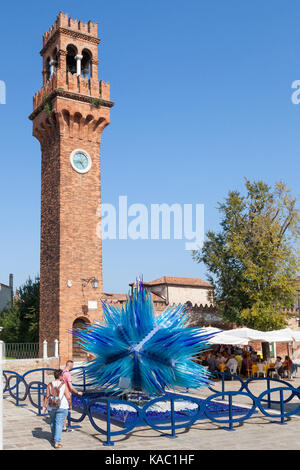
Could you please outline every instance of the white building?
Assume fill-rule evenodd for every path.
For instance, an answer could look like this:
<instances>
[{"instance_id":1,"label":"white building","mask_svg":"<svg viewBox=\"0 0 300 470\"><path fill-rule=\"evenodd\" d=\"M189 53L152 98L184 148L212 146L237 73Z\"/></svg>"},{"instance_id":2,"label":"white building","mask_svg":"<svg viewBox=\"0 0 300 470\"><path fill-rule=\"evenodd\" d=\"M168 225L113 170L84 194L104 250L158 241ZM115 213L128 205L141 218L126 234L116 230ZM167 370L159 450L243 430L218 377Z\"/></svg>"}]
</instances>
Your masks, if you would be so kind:
<instances>
[{"instance_id":1,"label":"white building","mask_svg":"<svg viewBox=\"0 0 300 470\"><path fill-rule=\"evenodd\" d=\"M4 284L0 282L0 312L10 304L12 304L13 300L13 276L11 273L9 276L9 285Z\"/></svg>"},{"instance_id":2,"label":"white building","mask_svg":"<svg viewBox=\"0 0 300 470\"><path fill-rule=\"evenodd\" d=\"M143 282L143 285L150 290L150 291L163 299L167 305L180 304L184 304L188 302L193 305L212 306L212 299L210 295L213 293L213 286L199 278L193 278L175 277L165 276L150 282Z\"/></svg>"}]
</instances>

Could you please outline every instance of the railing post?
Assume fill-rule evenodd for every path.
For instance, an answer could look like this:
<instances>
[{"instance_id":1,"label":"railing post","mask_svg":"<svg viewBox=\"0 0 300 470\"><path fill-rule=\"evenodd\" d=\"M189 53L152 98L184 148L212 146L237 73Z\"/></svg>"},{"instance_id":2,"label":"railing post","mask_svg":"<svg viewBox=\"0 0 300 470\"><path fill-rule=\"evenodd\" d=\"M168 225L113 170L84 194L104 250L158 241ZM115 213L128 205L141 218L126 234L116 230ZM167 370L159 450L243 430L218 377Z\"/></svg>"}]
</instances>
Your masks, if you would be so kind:
<instances>
[{"instance_id":1,"label":"railing post","mask_svg":"<svg viewBox=\"0 0 300 470\"><path fill-rule=\"evenodd\" d=\"M67 417L67 429L69 430L81 428L81 426L79 425L72 425L71 422L71 412L69 409Z\"/></svg>"},{"instance_id":2,"label":"railing post","mask_svg":"<svg viewBox=\"0 0 300 470\"><path fill-rule=\"evenodd\" d=\"M102 444L105 446L114 446L114 442L111 441L111 412L110 401L108 398L107 403L107 440Z\"/></svg>"},{"instance_id":3,"label":"railing post","mask_svg":"<svg viewBox=\"0 0 300 470\"><path fill-rule=\"evenodd\" d=\"M172 433L170 437L173 438L177 438L176 434L176 430L175 425L176 424L175 417L175 412L174 399L171 398L171 419Z\"/></svg>"},{"instance_id":4,"label":"railing post","mask_svg":"<svg viewBox=\"0 0 300 470\"><path fill-rule=\"evenodd\" d=\"M58 347L59 343L58 339L55 339L54 344L55 346L54 357L57 358L59 357L59 351Z\"/></svg>"},{"instance_id":5,"label":"railing post","mask_svg":"<svg viewBox=\"0 0 300 470\"><path fill-rule=\"evenodd\" d=\"M268 398L268 408L271 409L271 394L269 393L267 394ZM269 392L270 388L270 379L271 378L267 377L267 389Z\"/></svg>"},{"instance_id":6,"label":"railing post","mask_svg":"<svg viewBox=\"0 0 300 470\"><path fill-rule=\"evenodd\" d=\"M68 411L67 420L67 428L70 429L71 429L71 413L72 412Z\"/></svg>"},{"instance_id":7,"label":"railing post","mask_svg":"<svg viewBox=\"0 0 300 470\"><path fill-rule=\"evenodd\" d=\"M83 391L86 392L86 376L85 367L83 370Z\"/></svg>"},{"instance_id":8,"label":"railing post","mask_svg":"<svg viewBox=\"0 0 300 470\"><path fill-rule=\"evenodd\" d=\"M43 359L48 359L47 350L47 342L48 341L44 340L43 345Z\"/></svg>"},{"instance_id":9,"label":"railing post","mask_svg":"<svg viewBox=\"0 0 300 470\"><path fill-rule=\"evenodd\" d=\"M173 397L169 397L170 403L171 421L171 434L166 433L162 434L164 437L171 438L175 438L179 437L176 435L176 423L175 408L174 401L175 401Z\"/></svg>"},{"instance_id":10,"label":"railing post","mask_svg":"<svg viewBox=\"0 0 300 470\"><path fill-rule=\"evenodd\" d=\"M225 377L224 372L221 372L222 380L222 400L224 400L225 384Z\"/></svg>"},{"instance_id":11,"label":"railing post","mask_svg":"<svg viewBox=\"0 0 300 470\"><path fill-rule=\"evenodd\" d=\"M280 406L281 420L280 424L283 425L288 424L285 422L284 415L284 403L283 394L283 390L280 390Z\"/></svg>"},{"instance_id":12,"label":"railing post","mask_svg":"<svg viewBox=\"0 0 300 470\"><path fill-rule=\"evenodd\" d=\"M19 406L19 376L16 376L16 406Z\"/></svg>"},{"instance_id":13,"label":"railing post","mask_svg":"<svg viewBox=\"0 0 300 470\"><path fill-rule=\"evenodd\" d=\"M41 391L40 382L38 385L38 416L41 416L42 412L41 414Z\"/></svg>"},{"instance_id":14,"label":"railing post","mask_svg":"<svg viewBox=\"0 0 300 470\"><path fill-rule=\"evenodd\" d=\"M229 429L230 431L234 431L233 427L232 418L232 396L233 395L229 394Z\"/></svg>"},{"instance_id":15,"label":"railing post","mask_svg":"<svg viewBox=\"0 0 300 470\"><path fill-rule=\"evenodd\" d=\"M1 379L0 386L0 450L3 450L3 390L2 380L3 366L2 367L3 354L4 344L1 340L0 343L0 381Z\"/></svg>"}]
</instances>

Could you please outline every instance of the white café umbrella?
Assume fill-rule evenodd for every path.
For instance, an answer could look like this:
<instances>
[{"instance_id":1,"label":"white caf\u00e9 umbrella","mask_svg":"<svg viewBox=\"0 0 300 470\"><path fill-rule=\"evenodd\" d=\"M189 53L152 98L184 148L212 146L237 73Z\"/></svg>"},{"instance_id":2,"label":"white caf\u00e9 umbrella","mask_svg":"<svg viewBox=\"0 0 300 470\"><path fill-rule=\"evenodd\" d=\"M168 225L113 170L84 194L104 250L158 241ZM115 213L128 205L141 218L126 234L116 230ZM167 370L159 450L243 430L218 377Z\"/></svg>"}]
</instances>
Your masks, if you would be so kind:
<instances>
[{"instance_id":1,"label":"white caf\u00e9 umbrella","mask_svg":"<svg viewBox=\"0 0 300 470\"><path fill-rule=\"evenodd\" d=\"M300 331L289 329L291 328L286 328L284 329L276 330L267 332L265 333L265 337L267 342L286 342L288 343L296 341L300 341Z\"/></svg>"},{"instance_id":2,"label":"white caf\u00e9 umbrella","mask_svg":"<svg viewBox=\"0 0 300 470\"><path fill-rule=\"evenodd\" d=\"M261 331L248 328L239 328L228 330L221 330L217 328L209 327L204 327L199 330L199 336L211 333L218 333L207 341L211 344L217 344L240 345L247 345L251 341L256 341L272 343L279 342L288 342L300 341L300 331L292 330L288 328L266 332Z\"/></svg>"},{"instance_id":3,"label":"white caf\u00e9 umbrella","mask_svg":"<svg viewBox=\"0 0 300 470\"><path fill-rule=\"evenodd\" d=\"M200 336L211 333L217 333L213 337L208 340L208 343L213 344L239 345L247 345L248 343L248 339L236 336L237 335L231 335L227 333L227 330L222 330L217 328L209 327L205 327L199 330L199 336Z\"/></svg>"},{"instance_id":4,"label":"white caf\u00e9 umbrella","mask_svg":"<svg viewBox=\"0 0 300 470\"><path fill-rule=\"evenodd\" d=\"M250 341L259 341L272 343L273 342L287 342L300 341L300 331L292 330L288 328L266 332L255 330L248 328L236 328L238 329L226 330L229 335L237 336L246 338Z\"/></svg>"},{"instance_id":5,"label":"white caf\u00e9 umbrella","mask_svg":"<svg viewBox=\"0 0 300 470\"><path fill-rule=\"evenodd\" d=\"M247 339L249 341L267 341L266 334L266 333L261 331L248 328L235 328L237 329L226 330L226 334L233 336L236 336Z\"/></svg>"}]
</instances>

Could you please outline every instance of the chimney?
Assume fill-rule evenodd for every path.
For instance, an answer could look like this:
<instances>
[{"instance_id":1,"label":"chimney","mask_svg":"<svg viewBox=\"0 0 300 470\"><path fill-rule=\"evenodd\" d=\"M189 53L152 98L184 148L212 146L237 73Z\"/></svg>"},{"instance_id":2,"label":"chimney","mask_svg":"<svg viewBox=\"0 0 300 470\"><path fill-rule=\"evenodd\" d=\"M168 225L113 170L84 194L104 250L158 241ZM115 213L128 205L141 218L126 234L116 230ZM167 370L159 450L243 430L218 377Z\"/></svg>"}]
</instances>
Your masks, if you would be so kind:
<instances>
[{"instance_id":1,"label":"chimney","mask_svg":"<svg viewBox=\"0 0 300 470\"><path fill-rule=\"evenodd\" d=\"M13 274L10 274L9 277L9 286L11 289L11 301L13 304Z\"/></svg>"}]
</instances>

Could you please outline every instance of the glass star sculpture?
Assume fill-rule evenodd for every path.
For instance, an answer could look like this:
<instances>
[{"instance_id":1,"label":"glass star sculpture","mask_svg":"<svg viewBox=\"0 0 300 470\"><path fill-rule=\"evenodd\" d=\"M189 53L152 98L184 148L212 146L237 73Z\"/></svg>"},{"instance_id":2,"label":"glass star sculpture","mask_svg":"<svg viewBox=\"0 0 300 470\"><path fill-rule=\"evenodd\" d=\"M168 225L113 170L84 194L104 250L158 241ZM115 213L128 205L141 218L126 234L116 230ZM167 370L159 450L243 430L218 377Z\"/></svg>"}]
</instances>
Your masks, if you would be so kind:
<instances>
[{"instance_id":1,"label":"glass star sculpture","mask_svg":"<svg viewBox=\"0 0 300 470\"><path fill-rule=\"evenodd\" d=\"M130 384L130 389L136 391L142 391L152 396L163 395L166 389L173 389L177 386L197 389L210 383L208 370L191 359L211 346L207 342L214 334L206 334L200 328L188 328L188 308L184 305L172 306L156 317L150 292L144 287L142 283L138 283L136 288L128 295L125 307L117 307L103 302L103 322L85 326L83 329L74 329L73 333L78 339L79 345L95 358L86 364L86 375L90 382L104 389L108 393L122 393L119 380L124 377Z\"/></svg>"}]
</instances>

